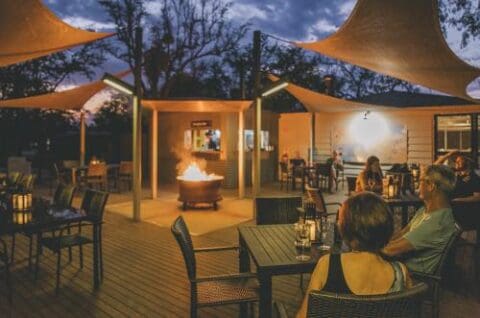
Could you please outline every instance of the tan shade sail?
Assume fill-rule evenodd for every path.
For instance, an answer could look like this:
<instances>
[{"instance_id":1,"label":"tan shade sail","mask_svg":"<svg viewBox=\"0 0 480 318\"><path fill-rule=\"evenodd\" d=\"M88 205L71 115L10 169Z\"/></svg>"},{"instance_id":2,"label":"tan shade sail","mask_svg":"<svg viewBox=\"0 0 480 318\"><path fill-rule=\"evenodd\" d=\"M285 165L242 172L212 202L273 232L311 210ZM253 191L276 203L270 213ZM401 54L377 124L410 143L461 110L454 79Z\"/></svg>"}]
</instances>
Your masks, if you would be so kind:
<instances>
[{"instance_id":1,"label":"tan shade sail","mask_svg":"<svg viewBox=\"0 0 480 318\"><path fill-rule=\"evenodd\" d=\"M467 85L480 75L480 70L467 64L453 53L446 43L440 28L438 0L358 0L356 6L351 15L342 27L334 34L323 40L310 43L296 43L296 45L328 56L384 74L437 90L448 94L466 99L473 100L466 92Z\"/></svg>"},{"instance_id":2,"label":"tan shade sail","mask_svg":"<svg viewBox=\"0 0 480 318\"><path fill-rule=\"evenodd\" d=\"M162 112L237 112L245 110L252 104L252 100L142 100L142 106Z\"/></svg>"},{"instance_id":3,"label":"tan shade sail","mask_svg":"<svg viewBox=\"0 0 480 318\"><path fill-rule=\"evenodd\" d=\"M0 107L9 108L39 108L46 109L69 110L80 110L88 100L100 91L107 87L101 80L99 80L67 90L58 92L54 92L40 95L22 98L4 100L0 100ZM130 70L116 74L117 77L122 77L131 72Z\"/></svg>"},{"instance_id":4,"label":"tan shade sail","mask_svg":"<svg viewBox=\"0 0 480 318\"><path fill-rule=\"evenodd\" d=\"M0 67L36 58L100 39L113 35L113 33L104 33L90 32L75 28L65 23L54 15L40 0L0 0Z\"/></svg>"},{"instance_id":5,"label":"tan shade sail","mask_svg":"<svg viewBox=\"0 0 480 318\"><path fill-rule=\"evenodd\" d=\"M360 111L374 108L379 110L383 106L373 106L370 104L365 104L333 97L328 95L316 92L296 85L289 82L289 83L285 90L286 90L299 101L302 103L309 112L337 112L357 110ZM269 73L268 78L274 82L279 80L279 78Z\"/></svg>"}]
</instances>

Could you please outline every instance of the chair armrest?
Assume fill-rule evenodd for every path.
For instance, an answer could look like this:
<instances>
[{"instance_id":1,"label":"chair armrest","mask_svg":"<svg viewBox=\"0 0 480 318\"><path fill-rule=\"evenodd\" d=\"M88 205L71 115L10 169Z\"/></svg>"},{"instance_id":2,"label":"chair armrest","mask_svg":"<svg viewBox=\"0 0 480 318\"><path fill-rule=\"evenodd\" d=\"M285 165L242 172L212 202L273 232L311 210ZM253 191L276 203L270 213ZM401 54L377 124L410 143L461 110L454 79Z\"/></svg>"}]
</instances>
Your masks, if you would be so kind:
<instances>
[{"instance_id":1,"label":"chair armrest","mask_svg":"<svg viewBox=\"0 0 480 318\"><path fill-rule=\"evenodd\" d=\"M410 273L412 276L414 278L424 282L433 282L438 283L441 281L441 277L436 275L419 272L414 271L410 271Z\"/></svg>"},{"instance_id":2,"label":"chair armrest","mask_svg":"<svg viewBox=\"0 0 480 318\"><path fill-rule=\"evenodd\" d=\"M276 301L274 302L274 306L276 313L277 317L280 318L288 318L288 316L285 305L283 303Z\"/></svg>"},{"instance_id":3,"label":"chair armrest","mask_svg":"<svg viewBox=\"0 0 480 318\"><path fill-rule=\"evenodd\" d=\"M238 250L239 248L239 246L221 246L217 247L213 247L201 248L194 249L194 251L195 253L210 252L224 251L231 250Z\"/></svg>"},{"instance_id":4,"label":"chair armrest","mask_svg":"<svg viewBox=\"0 0 480 318\"><path fill-rule=\"evenodd\" d=\"M339 202L329 202L324 204L327 206L336 205L338 206L340 206L343 204Z\"/></svg>"},{"instance_id":5,"label":"chair armrest","mask_svg":"<svg viewBox=\"0 0 480 318\"><path fill-rule=\"evenodd\" d=\"M248 272L246 273L229 274L225 275L218 275L210 276L198 277L192 281L198 283L201 282L213 281L222 280L238 279L247 278L257 278L257 274L255 273Z\"/></svg>"}]
</instances>

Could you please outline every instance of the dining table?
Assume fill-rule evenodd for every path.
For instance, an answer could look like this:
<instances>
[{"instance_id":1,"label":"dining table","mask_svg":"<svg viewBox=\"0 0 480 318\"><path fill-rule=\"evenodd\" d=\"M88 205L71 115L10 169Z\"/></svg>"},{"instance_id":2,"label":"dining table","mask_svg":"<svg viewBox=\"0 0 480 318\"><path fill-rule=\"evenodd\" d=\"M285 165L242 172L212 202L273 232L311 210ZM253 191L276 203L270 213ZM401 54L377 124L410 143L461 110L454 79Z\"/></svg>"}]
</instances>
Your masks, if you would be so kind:
<instances>
[{"instance_id":1,"label":"dining table","mask_svg":"<svg viewBox=\"0 0 480 318\"><path fill-rule=\"evenodd\" d=\"M272 277L278 275L283 275L309 273L313 272L319 258L323 255L327 254L328 250L321 249L319 244L312 243L311 247L307 252L310 256L309 260L305 261L297 260L298 251L294 244L295 240L295 232L293 224L282 224L278 225L247 225L238 227L239 235L239 268L240 272L250 272L250 256L253 260L256 267L260 290L259 309L259 317L268 318L272 316ZM330 242L333 242L333 235L330 235ZM338 248L336 245L330 244L334 248Z\"/></svg>"},{"instance_id":2,"label":"dining table","mask_svg":"<svg viewBox=\"0 0 480 318\"><path fill-rule=\"evenodd\" d=\"M82 165L80 166L73 166L68 169L70 169L72 184L76 184L77 177L80 172L87 172L89 166L87 165ZM118 171L120 167L120 164L114 163L110 163L112 164L106 164L107 172L107 174L118 174Z\"/></svg>"}]
</instances>

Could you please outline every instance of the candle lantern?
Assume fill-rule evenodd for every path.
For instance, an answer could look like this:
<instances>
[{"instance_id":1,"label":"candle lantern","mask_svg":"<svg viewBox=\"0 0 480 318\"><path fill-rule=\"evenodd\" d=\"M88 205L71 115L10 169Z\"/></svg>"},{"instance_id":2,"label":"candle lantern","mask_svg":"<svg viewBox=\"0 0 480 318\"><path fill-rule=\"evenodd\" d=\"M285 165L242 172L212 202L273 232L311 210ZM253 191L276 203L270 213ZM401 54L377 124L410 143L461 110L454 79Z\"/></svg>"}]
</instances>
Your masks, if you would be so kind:
<instances>
[{"instance_id":1,"label":"candle lantern","mask_svg":"<svg viewBox=\"0 0 480 318\"><path fill-rule=\"evenodd\" d=\"M316 220L307 220L306 219L305 224L307 224L309 228L310 237L310 241L315 241L316 239L316 234L317 230L316 225L317 225L315 221Z\"/></svg>"},{"instance_id":2,"label":"candle lantern","mask_svg":"<svg viewBox=\"0 0 480 318\"><path fill-rule=\"evenodd\" d=\"M26 211L31 209L32 203L32 194L30 193L16 193L12 195L12 207L14 211Z\"/></svg>"},{"instance_id":3,"label":"candle lantern","mask_svg":"<svg viewBox=\"0 0 480 318\"><path fill-rule=\"evenodd\" d=\"M12 215L13 217L13 222L14 224L23 225L28 223L32 221L32 213L29 211L14 211Z\"/></svg>"}]
</instances>

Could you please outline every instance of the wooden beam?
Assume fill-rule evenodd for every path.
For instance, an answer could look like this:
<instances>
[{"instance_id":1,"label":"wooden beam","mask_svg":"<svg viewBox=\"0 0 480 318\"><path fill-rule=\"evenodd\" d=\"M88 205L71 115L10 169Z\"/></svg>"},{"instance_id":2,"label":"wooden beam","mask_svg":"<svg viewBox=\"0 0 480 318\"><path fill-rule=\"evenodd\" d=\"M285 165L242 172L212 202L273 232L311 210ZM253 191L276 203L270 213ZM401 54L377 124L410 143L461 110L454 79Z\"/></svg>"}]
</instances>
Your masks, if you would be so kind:
<instances>
[{"instance_id":1,"label":"wooden beam","mask_svg":"<svg viewBox=\"0 0 480 318\"><path fill-rule=\"evenodd\" d=\"M151 126L151 171L150 169L151 174L150 178L151 182L151 191L152 199L156 199L158 191L158 113L157 109L152 111Z\"/></svg>"},{"instance_id":2,"label":"wooden beam","mask_svg":"<svg viewBox=\"0 0 480 318\"><path fill-rule=\"evenodd\" d=\"M86 129L85 116L85 112L81 109L80 116L80 156L79 160L80 166L84 166L85 165L86 145Z\"/></svg>"},{"instance_id":3,"label":"wooden beam","mask_svg":"<svg viewBox=\"0 0 480 318\"><path fill-rule=\"evenodd\" d=\"M244 114L241 110L238 114L238 195L239 199L243 199L245 195L245 162L244 139Z\"/></svg>"}]
</instances>

